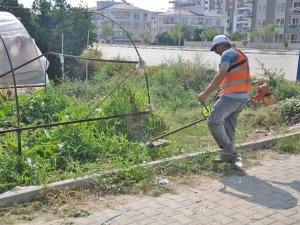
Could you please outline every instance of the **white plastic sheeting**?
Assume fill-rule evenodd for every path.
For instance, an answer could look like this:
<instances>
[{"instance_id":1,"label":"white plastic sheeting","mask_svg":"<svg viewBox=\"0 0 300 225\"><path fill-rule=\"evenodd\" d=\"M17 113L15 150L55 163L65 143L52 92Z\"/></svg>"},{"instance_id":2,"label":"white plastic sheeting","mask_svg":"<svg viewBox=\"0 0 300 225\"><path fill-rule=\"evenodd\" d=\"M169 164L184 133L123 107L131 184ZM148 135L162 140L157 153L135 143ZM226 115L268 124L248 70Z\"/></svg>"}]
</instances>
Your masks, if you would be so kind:
<instances>
[{"instance_id":1,"label":"white plastic sheeting","mask_svg":"<svg viewBox=\"0 0 300 225\"><path fill-rule=\"evenodd\" d=\"M2 37L8 50L14 71L17 86L30 85L41 85L45 84L45 70L49 63L46 63L46 58L42 57L18 69L14 69L41 55L40 51L31 37L23 25L13 14L6 12L0 12L0 34ZM12 70L9 61L3 42L0 39L0 57L1 61L0 66L0 76ZM0 78L0 87L13 87L13 78L12 73L10 73ZM46 75L46 83L49 81Z\"/></svg>"}]
</instances>

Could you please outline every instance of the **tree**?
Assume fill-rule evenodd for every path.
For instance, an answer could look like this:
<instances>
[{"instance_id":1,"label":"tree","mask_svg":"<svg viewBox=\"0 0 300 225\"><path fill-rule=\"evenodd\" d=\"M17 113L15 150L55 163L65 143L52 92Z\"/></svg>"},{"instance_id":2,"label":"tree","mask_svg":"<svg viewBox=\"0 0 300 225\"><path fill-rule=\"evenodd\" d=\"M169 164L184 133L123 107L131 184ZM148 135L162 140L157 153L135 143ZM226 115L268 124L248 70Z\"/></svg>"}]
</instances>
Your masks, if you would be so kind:
<instances>
[{"instance_id":1,"label":"tree","mask_svg":"<svg viewBox=\"0 0 300 225\"><path fill-rule=\"evenodd\" d=\"M37 28L33 36L42 52L46 52L49 50L53 52L61 52L61 35L64 34L64 51L66 54L81 55L86 47L88 32L89 34L89 43L97 42L97 34L95 28L92 24L91 19L91 15L84 8L72 7L64 0L56 0L52 1L44 0L34 0L32 8L34 13L33 16ZM49 56L50 65L48 72L50 78L59 77L61 76L61 68L59 59L55 56ZM69 65L66 69L66 73L72 73L72 69L77 62L73 59L65 59L65 64ZM50 42L52 37L53 37L50 50Z\"/></svg>"},{"instance_id":2,"label":"tree","mask_svg":"<svg viewBox=\"0 0 300 225\"><path fill-rule=\"evenodd\" d=\"M109 39L107 38L113 34L113 27L110 25L106 23L105 23L102 28L101 31L104 37L106 42L109 41L106 39Z\"/></svg>"},{"instance_id":3,"label":"tree","mask_svg":"<svg viewBox=\"0 0 300 225\"><path fill-rule=\"evenodd\" d=\"M231 33L229 36L229 38L233 41L243 41L247 39L247 33L239 32L238 31Z\"/></svg>"},{"instance_id":4,"label":"tree","mask_svg":"<svg viewBox=\"0 0 300 225\"><path fill-rule=\"evenodd\" d=\"M203 29L196 28L193 32L194 32L193 37L193 39L191 40L196 41L201 41L201 36L200 38L202 31L203 33Z\"/></svg>"},{"instance_id":5,"label":"tree","mask_svg":"<svg viewBox=\"0 0 300 225\"><path fill-rule=\"evenodd\" d=\"M284 47L287 48L289 45L290 40L291 36L291 33L289 33L285 34L285 36L283 42Z\"/></svg>"},{"instance_id":6,"label":"tree","mask_svg":"<svg viewBox=\"0 0 300 225\"><path fill-rule=\"evenodd\" d=\"M148 43L149 41L149 33L145 31L142 31L140 34L141 38L142 38L144 43Z\"/></svg>"},{"instance_id":7,"label":"tree","mask_svg":"<svg viewBox=\"0 0 300 225\"><path fill-rule=\"evenodd\" d=\"M176 42L170 34L169 32L165 32L163 33L158 35L159 40L159 44L164 45L174 45Z\"/></svg>"},{"instance_id":8,"label":"tree","mask_svg":"<svg viewBox=\"0 0 300 225\"><path fill-rule=\"evenodd\" d=\"M194 40L194 34L195 36L194 29L192 27L184 24L181 29L182 38L184 41L184 39L189 41Z\"/></svg>"},{"instance_id":9,"label":"tree","mask_svg":"<svg viewBox=\"0 0 300 225\"><path fill-rule=\"evenodd\" d=\"M124 35L127 38L127 37L129 38L130 37L131 39L133 35L132 31L128 29L125 28ZM129 37L128 36L129 36Z\"/></svg>"},{"instance_id":10,"label":"tree","mask_svg":"<svg viewBox=\"0 0 300 225\"><path fill-rule=\"evenodd\" d=\"M269 24L265 27L265 31L266 37L267 35L270 39L270 41L273 37L275 33L276 35L276 25L274 24Z\"/></svg>"},{"instance_id":11,"label":"tree","mask_svg":"<svg viewBox=\"0 0 300 225\"><path fill-rule=\"evenodd\" d=\"M262 35L262 31L258 29L255 29L250 32L250 36L251 42L253 42L257 39Z\"/></svg>"},{"instance_id":12,"label":"tree","mask_svg":"<svg viewBox=\"0 0 300 225\"><path fill-rule=\"evenodd\" d=\"M209 28L207 29L206 29L201 33L200 38L203 40L212 41L215 36L220 34L220 30L219 32L216 28Z\"/></svg>"},{"instance_id":13,"label":"tree","mask_svg":"<svg viewBox=\"0 0 300 225\"><path fill-rule=\"evenodd\" d=\"M34 33L36 28L35 27L33 19L31 15L30 9L26 8L21 4L18 3L18 0L0 0L0 11L6 11L11 13L19 19L20 21L25 27L31 36L33 32Z\"/></svg>"},{"instance_id":14,"label":"tree","mask_svg":"<svg viewBox=\"0 0 300 225\"><path fill-rule=\"evenodd\" d=\"M179 37L182 37L182 31L183 25L180 24L176 24L171 30L171 34L170 32L171 37L175 40L175 44L177 42L178 45ZM180 44L181 46L181 43Z\"/></svg>"}]
</instances>

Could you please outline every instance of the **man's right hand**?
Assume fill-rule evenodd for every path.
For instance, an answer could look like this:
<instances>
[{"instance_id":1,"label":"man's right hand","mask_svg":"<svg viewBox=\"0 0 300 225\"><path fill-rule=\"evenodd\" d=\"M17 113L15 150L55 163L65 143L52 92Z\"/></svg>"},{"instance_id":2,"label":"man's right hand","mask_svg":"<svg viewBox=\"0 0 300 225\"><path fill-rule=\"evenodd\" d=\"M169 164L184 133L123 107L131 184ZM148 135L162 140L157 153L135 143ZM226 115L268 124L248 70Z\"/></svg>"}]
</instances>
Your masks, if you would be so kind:
<instances>
[{"instance_id":1,"label":"man's right hand","mask_svg":"<svg viewBox=\"0 0 300 225\"><path fill-rule=\"evenodd\" d=\"M214 94L213 98L216 102L220 97L219 93L215 93L217 94Z\"/></svg>"},{"instance_id":2,"label":"man's right hand","mask_svg":"<svg viewBox=\"0 0 300 225\"><path fill-rule=\"evenodd\" d=\"M207 94L204 92L200 93L198 96L198 100L200 103L204 103L207 97Z\"/></svg>"}]
</instances>

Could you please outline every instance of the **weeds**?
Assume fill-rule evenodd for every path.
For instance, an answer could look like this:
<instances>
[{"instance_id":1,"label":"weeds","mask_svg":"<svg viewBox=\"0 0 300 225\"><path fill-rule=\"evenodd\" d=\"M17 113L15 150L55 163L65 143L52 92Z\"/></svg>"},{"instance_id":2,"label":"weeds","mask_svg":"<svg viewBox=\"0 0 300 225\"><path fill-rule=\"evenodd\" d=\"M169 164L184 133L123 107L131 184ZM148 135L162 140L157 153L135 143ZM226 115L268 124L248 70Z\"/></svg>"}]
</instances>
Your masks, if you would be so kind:
<instances>
[{"instance_id":1,"label":"weeds","mask_svg":"<svg viewBox=\"0 0 300 225\"><path fill-rule=\"evenodd\" d=\"M17 186L41 184L111 169L123 170L113 176L104 178L98 181L99 189L107 193L127 193L127 186L133 193L138 191L159 193L164 189L156 185L154 171L128 169L135 165L180 154L194 152L217 147L208 130L205 122L168 137L173 145L164 148L156 149L147 149L144 143L164 132L175 129L183 125L201 118L200 109L197 99L197 94L202 91L216 73L212 67L203 63L199 57L195 64L181 59L157 66L148 68L150 93L153 104L149 115L62 126L22 132L22 156L17 156L17 139L15 133L8 133L0 136L0 193ZM43 90L24 93L19 96L22 127L43 124L76 120L87 118L89 114L108 93L114 87L132 70L132 66L121 64L110 64L101 62L93 65L93 73L88 81L75 80L69 79L61 85ZM144 76L135 71L130 78L123 84L98 107L94 110L90 117L100 117L112 115L141 112L148 109L148 104ZM248 133L260 127L281 127L291 119L293 123L297 123L299 116L299 102L297 96L273 108L269 107L254 108L251 104L239 119L241 124L237 133L238 143L246 139ZM183 172L201 173L205 171L212 174L218 174L222 171L230 171L234 168L223 168L212 165L209 158L200 158L192 161L169 165L160 169L165 174L170 175ZM284 80L274 72L265 69L265 79L269 79L271 85L281 100L299 93L299 85ZM15 103L13 99L1 99L0 110L0 121L2 129L16 127ZM206 103L212 106L212 99ZM284 121L279 119L286 116Z\"/></svg>"},{"instance_id":2,"label":"weeds","mask_svg":"<svg viewBox=\"0 0 300 225\"><path fill-rule=\"evenodd\" d=\"M282 153L300 153L300 137L298 136L294 137L281 140L278 141L273 148L276 151Z\"/></svg>"}]
</instances>

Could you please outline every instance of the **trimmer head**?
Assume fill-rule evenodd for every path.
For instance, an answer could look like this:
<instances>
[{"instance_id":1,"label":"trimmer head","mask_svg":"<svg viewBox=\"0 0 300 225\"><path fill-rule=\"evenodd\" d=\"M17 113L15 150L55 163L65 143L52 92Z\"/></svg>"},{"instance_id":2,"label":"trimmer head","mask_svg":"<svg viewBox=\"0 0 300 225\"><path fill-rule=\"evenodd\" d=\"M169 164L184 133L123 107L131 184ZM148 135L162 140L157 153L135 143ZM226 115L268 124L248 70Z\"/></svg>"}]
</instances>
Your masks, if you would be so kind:
<instances>
[{"instance_id":1,"label":"trimmer head","mask_svg":"<svg viewBox=\"0 0 300 225\"><path fill-rule=\"evenodd\" d=\"M164 147L170 145L170 142L164 139L159 139L157 140L151 141L146 144L147 147L151 148Z\"/></svg>"}]
</instances>

